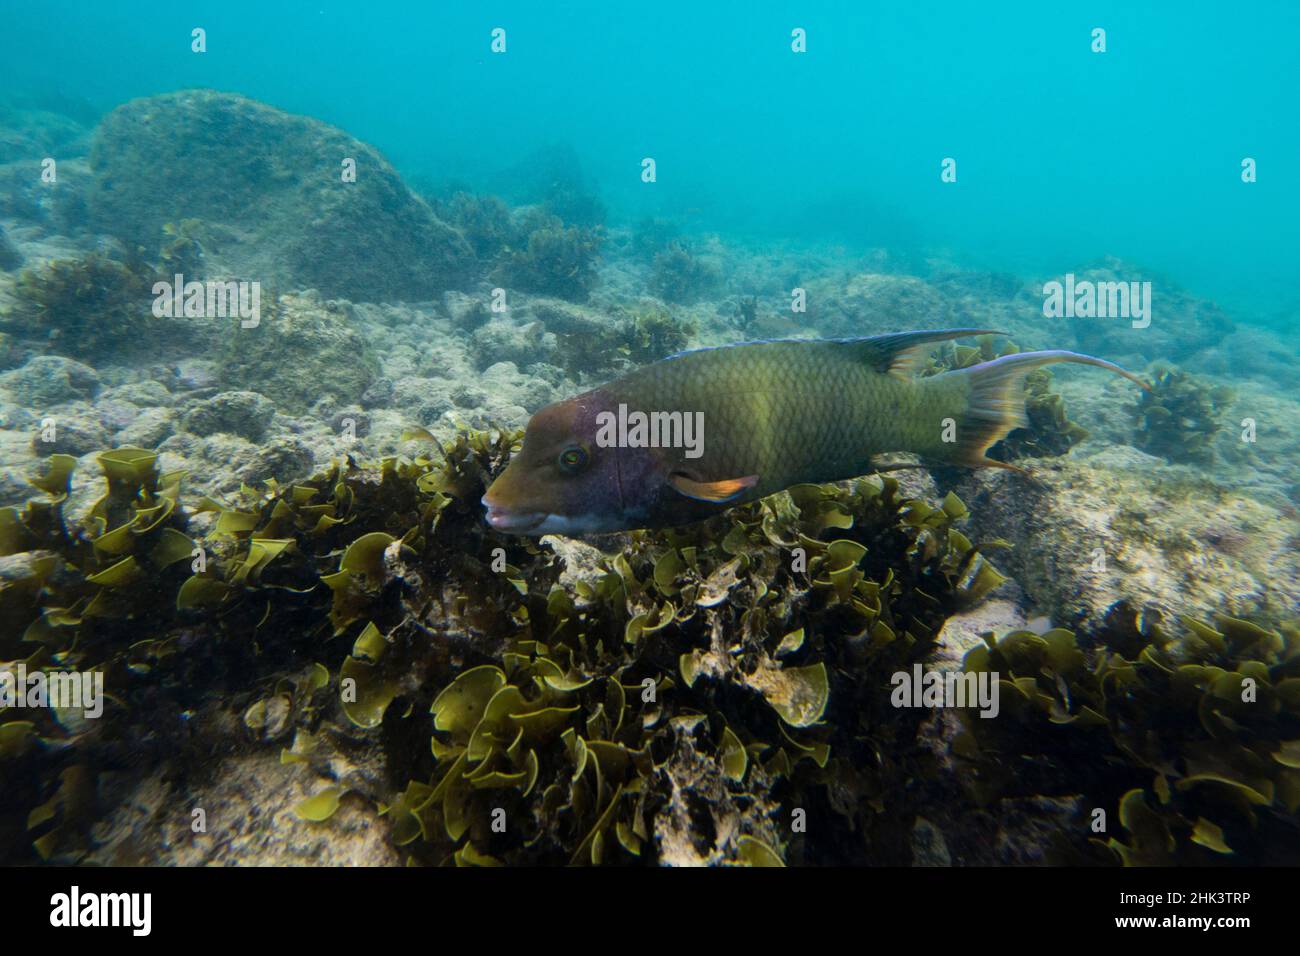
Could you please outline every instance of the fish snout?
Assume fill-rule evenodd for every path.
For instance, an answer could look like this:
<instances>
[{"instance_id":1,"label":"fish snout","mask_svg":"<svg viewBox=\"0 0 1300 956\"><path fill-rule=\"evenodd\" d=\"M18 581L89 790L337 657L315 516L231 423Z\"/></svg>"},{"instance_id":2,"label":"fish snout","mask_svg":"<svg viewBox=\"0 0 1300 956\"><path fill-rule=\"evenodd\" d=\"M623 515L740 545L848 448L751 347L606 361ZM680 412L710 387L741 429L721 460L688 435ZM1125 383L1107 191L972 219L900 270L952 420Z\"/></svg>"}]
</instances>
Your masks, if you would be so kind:
<instances>
[{"instance_id":1,"label":"fish snout","mask_svg":"<svg viewBox=\"0 0 1300 956\"><path fill-rule=\"evenodd\" d=\"M513 512L490 499L490 493L482 496L481 501L485 508L485 522L496 531L507 533L524 533L540 524L545 516L541 514Z\"/></svg>"}]
</instances>

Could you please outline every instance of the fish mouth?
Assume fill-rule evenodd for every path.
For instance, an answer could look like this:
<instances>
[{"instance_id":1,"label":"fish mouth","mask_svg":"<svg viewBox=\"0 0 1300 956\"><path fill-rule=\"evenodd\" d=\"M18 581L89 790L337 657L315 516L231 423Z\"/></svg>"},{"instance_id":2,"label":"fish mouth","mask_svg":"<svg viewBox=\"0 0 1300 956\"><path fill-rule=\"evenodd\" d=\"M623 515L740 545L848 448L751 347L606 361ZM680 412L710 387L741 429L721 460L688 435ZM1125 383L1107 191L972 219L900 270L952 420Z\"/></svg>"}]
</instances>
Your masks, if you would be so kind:
<instances>
[{"instance_id":1,"label":"fish mouth","mask_svg":"<svg viewBox=\"0 0 1300 956\"><path fill-rule=\"evenodd\" d=\"M508 533L525 534L542 524L548 515L542 512L512 512L490 502L485 494L481 500L486 510L485 519L487 524L497 531Z\"/></svg>"}]
</instances>

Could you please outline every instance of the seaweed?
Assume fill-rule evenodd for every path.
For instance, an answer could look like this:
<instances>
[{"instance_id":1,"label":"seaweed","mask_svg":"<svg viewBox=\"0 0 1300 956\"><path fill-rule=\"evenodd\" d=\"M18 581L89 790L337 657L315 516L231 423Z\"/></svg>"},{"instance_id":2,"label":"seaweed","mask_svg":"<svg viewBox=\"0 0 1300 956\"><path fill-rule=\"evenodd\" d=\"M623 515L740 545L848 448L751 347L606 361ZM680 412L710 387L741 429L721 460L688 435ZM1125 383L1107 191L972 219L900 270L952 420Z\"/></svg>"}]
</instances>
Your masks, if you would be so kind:
<instances>
[{"instance_id":1,"label":"seaweed","mask_svg":"<svg viewBox=\"0 0 1300 956\"><path fill-rule=\"evenodd\" d=\"M675 221L648 216L640 220L634 228L631 237L631 249L634 254L648 261L652 261L654 256L668 247L680 234L680 227Z\"/></svg>"},{"instance_id":2,"label":"seaweed","mask_svg":"<svg viewBox=\"0 0 1300 956\"><path fill-rule=\"evenodd\" d=\"M1236 862L1296 864L1300 857L1291 838L1300 808L1300 761L1295 742L1300 732L1300 627L1295 622L1275 631L1219 614L1213 624L1181 618L1182 641L1160 623L1131 621L1127 633L1115 632L1108 644L1087 651L1068 630L1013 631L969 651L963 665L967 672L992 674L999 684L1003 704L1000 718L986 721L964 711L964 732L953 745L970 772L964 776L979 801L987 804L1013 793L1051 794L1084 791L1086 808L1106 810L1119 825L1095 831L1085 819L1061 849L1073 861L1133 865L1214 865Z\"/></svg>"},{"instance_id":3,"label":"seaweed","mask_svg":"<svg viewBox=\"0 0 1300 956\"><path fill-rule=\"evenodd\" d=\"M491 262L506 248L518 240L517 232L508 206L496 196L484 196L458 190L447 200L437 202L435 207L439 217L458 228L481 261Z\"/></svg>"},{"instance_id":4,"label":"seaweed","mask_svg":"<svg viewBox=\"0 0 1300 956\"><path fill-rule=\"evenodd\" d=\"M684 350L698 330L694 322L676 317L666 309L653 305L634 310L627 329L630 338L629 357L638 364L648 363Z\"/></svg>"},{"instance_id":5,"label":"seaweed","mask_svg":"<svg viewBox=\"0 0 1300 956\"><path fill-rule=\"evenodd\" d=\"M669 302L687 304L695 302L721 283L721 273L715 266L699 258L683 240L672 240L665 248L654 256L649 286L655 295Z\"/></svg>"},{"instance_id":6,"label":"seaweed","mask_svg":"<svg viewBox=\"0 0 1300 956\"><path fill-rule=\"evenodd\" d=\"M97 251L79 258L54 260L41 266L26 269L19 274L15 290L18 300L14 315L23 326L29 323L53 338L55 349L75 357L97 357L147 340L149 331L156 325L149 307L155 272L140 258L134 255L120 261Z\"/></svg>"},{"instance_id":7,"label":"seaweed","mask_svg":"<svg viewBox=\"0 0 1300 956\"><path fill-rule=\"evenodd\" d=\"M245 486L230 505L203 497L181 509L181 476L159 474L153 453L123 448L99 456L107 490L83 524L69 527L61 515L76 461L56 455L37 485L48 497L0 512L0 551L9 556L0 602L0 659L104 673L112 700L94 734L62 715L0 712L0 761L15 780L0 818L20 804L33 840L30 858L73 862L85 853L98 776L127 756L135 765L168 759L175 773L209 764L217 717L193 717L183 738L158 713L229 711L246 731L242 747L281 747L280 760L309 785L297 816L324 829L342 804L374 808L412 863L467 865L846 862L910 863L914 808L908 793L934 770L916 743L929 712L892 706L892 676L932 659L944 621L996 589L1005 579L960 528L968 510L954 493L936 502L906 496L889 476L796 487L685 528L627 533L598 551L571 541L502 537L482 522L478 499L518 446L520 432L462 430L446 443L417 428L402 435L416 453L363 463L344 458L301 483ZM1117 814L1113 835L1092 841L1085 820L1066 849L1089 862L1283 860L1300 795L1296 764L1300 632L1220 618L1213 626L1189 621L1179 645L1154 622L1115 622L1104 646L1082 647L1068 631L1014 632L967 653L966 671L997 673L1004 708L996 721L963 714L966 730L951 742L974 801L988 806L1007 795L1079 793ZM336 740L382 754L384 779L336 778L329 768ZM792 828L794 809L841 823ZM1256 694L1248 705L1239 694L1247 679Z\"/></svg>"},{"instance_id":8,"label":"seaweed","mask_svg":"<svg viewBox=\"0 0 1300 956\"><path fill-rule=\"evenodd\" d=\"M1150 392L1143 392L1129 410L1135 420L1134 439L1136 446L1147 453L1163 457L1172 462L1207 464L1215 460L1213 440L1220 428L1224 409L1233 399L1233 391L1227 387L1212 385L1176 367L1167 366L1156 369Z\"/></svg>"},{"instance_id":9,"label":"seaweed","mask_svg":"<svg viewBox=\"0 0 1300 956\"><path fill-rule=\"evenodd\" d=\"M757 322L757 296L743 296L738 300L736 313L740 326L744 330L751 330Z\"/></svg>"},{"instance_id":10,"label":"seaweed","mask_svg":"<svg viewBox=\"0 0 1300 956\"><path fill-rule=\"evenodd\" d=\"M520 244L503 248L498 266L492 272L493 279L507 287L527 292L552 295L577 301L584 301L597 281L596 269L604 236L602 228L577 225L566 225L559 217L544 213L533 213L522 223Z\"/></svg>"},{"instance_id":11,"label":"seaweed","mask_svg":"<svg viewBox=\"0 0 1300 956\"><path fill-rule=\"evenodd\" d=\"M556 336L555 362L573 375L606 373L654 361L685 349L698 330L695 323L677 316L651 299L636 306L615 309L612 315L586 311L542 301L535 302L532 308L542 321L538 328Z\"/></svg>"},{"instance_id":12,"label":"seaweed","mask_svg":"<svg viewBox=\"0 0 1300 956\"><path fill-rule=\"evenodd\" d=\"M40 648L27 662L102 671L121 706L108 709L111 732L85 737L54 722L31 728L0 714L7 754L41 763L40 800L56 794L58 774L75 762L91 781L112 762L103 740L139 740L135 702L222 698L226 681L252 669L274 688L233 692L228 702L257 741L268 743L293 731L298 742L282 759L308 767L318 723L343 720L358 734L381 734L391 772L408 776L407 790L382 800L396 840L424 862L656 862L694 852L707 861L762 865L810 852L777 822L783 802L825 792L838 748L855 749L856 715L880 710L863 699L887 680L885 670L926 653L948 610L980 597L1002 579L954 526L966 513L953 495L937 506L901 497L893 479L870 479L843 486L803 486L690 529L633 534L624 549L600 556L591 574L569 580L553 546L499 537L482 523L476 502L521 438L517 432L463 432L445 446L417 428L405 438L426 443L432 453L361 465L346 459L300 484L245 487L231 506L203 497L186 512L178 507L180 475L159 475L153 453L123 448L99 457L108 490L85 525L69 528L60 516L75 461L58 455L39 485L52 499L0 512L0 542L7 553L33 555L29 575L0 591L5 630ZM684 774L717 797L710 812L733 815L729 839L710 847L653 833L693 834L696 817L671 801ZM41 816L32 829L38 855L67 862L80 854L79 827ZM422 752L397 746L393 724L413 720L418 699L431 702L435 744ZM450 700L481 696L484 673L493 689L477 720L451 717ZM838 677L840 663L865 653L883 669L859 683ZM341 794L326 788L299 810L303 818L325 820ZM901 766L871 784L878 793L902 789ZM30 750L37 739L59 743L46 753ZM492 823L502 809L511 823L501 832ZM302 654L323 657L302 673Z\"/></svg>"}]
</instances>

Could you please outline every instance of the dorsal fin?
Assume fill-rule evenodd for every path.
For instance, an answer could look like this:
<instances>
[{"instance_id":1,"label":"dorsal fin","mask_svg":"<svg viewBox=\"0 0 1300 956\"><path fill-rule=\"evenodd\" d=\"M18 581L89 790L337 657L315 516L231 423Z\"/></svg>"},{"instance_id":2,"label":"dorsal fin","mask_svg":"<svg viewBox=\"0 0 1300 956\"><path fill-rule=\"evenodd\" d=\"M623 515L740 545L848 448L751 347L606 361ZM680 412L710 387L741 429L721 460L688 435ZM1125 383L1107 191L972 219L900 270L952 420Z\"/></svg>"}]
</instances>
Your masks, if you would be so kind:
<instances>
[{"instance_id":1,"label":"dorsal fin","mask_svg":"<svg viewBox=\"0 0 1300 956\"><path fill-rule=\"evenodd\" d=\"M857 339L841 340L861 350L862 359L882 373L886 372L900 378L908 378L928 351L927 346L935 342L987 334L998 335L1006 334L996 330L965 328L940 330L927 330L889 334Z\"/></svg>"}]
</instances>

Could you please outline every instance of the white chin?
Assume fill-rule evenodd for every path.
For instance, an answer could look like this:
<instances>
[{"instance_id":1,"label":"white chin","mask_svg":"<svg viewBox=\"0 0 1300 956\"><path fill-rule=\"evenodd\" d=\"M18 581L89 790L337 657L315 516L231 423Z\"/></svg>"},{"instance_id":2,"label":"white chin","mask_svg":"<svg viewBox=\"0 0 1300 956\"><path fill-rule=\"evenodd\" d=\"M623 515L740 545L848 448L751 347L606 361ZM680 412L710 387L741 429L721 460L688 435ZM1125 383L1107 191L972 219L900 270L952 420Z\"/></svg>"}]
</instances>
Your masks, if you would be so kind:
<instances>
[{"instance_id":1,"label":"white chin","mask_svg":"<svg viewBox=\"0 0 1300 956\"><path fill-rule=\"evenodd\" d=\"M610 531L609 524L596 514L586 514L570 516L547 514L540 523L528 529L527 534L532 535L557 534L568 536L577 536Z\"/></svg>"}]
</instances>

